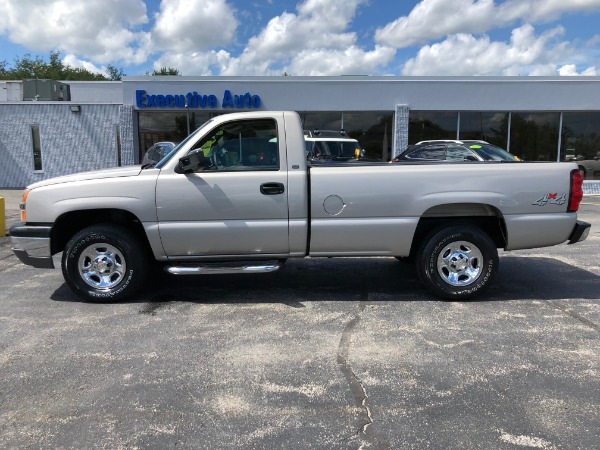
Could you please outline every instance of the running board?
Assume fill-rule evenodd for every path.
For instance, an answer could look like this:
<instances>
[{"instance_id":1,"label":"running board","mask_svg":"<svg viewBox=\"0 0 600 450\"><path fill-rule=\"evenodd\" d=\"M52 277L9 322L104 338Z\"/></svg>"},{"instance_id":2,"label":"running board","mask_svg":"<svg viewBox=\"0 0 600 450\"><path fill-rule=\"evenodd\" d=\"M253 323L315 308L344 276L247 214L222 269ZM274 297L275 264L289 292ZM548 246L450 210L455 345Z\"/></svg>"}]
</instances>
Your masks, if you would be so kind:
<instances>
[{"instance_id":1,"label":"running board","mask_svg":"<svg viewBox=\"0 0 600 450\"><path fill-rule=\"evenodd\" d=\"M227 274L250 273L267 273L276 271L283 267L285 261L261 261L243 262L241 261L237 263L227 262L229 263L206 263L199 265L168 266L165 270L169 273L175 275L198 275Z\"/></svg>"}]
</instances>

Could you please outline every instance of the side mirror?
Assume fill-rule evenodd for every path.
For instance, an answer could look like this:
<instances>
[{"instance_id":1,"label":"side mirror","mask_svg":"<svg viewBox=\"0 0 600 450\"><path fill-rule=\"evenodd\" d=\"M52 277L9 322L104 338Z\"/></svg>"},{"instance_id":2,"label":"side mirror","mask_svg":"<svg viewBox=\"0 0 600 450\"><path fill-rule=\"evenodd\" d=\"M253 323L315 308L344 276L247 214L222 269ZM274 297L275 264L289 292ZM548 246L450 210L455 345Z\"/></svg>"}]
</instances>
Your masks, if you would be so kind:
<instances>
[{"instance_id":1,"label":"side mirror","mask_svg":"<svg viewBox=\"0 0 600 450\"><path fill-rule=\"evenodd\" d=\"M467 161L478 161L478 159L474 156L470 155L468 155L463 158Z\"/></svg>"},{"instance_id":2,"label":"side mirror","mask_svg":"<svg viewBox=\"0 0 600 450\"><path fill-rule=\"evenodd\" d=\"M179 162L175 170L178 173L192 173L200 168L204 168L210 165L210 161L204 155L203 151L201 149L195 150L184 156L179 159Z\"/></svg>"}]
</instances>

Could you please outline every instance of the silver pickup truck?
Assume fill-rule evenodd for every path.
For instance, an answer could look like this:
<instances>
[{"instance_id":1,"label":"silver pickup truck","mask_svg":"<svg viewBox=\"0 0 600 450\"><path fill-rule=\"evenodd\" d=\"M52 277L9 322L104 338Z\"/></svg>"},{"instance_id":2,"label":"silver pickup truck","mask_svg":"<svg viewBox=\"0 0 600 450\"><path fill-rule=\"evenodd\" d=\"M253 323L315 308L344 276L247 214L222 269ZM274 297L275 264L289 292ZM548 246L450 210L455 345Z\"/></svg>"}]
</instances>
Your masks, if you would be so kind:
<instances>
[{"instance_id":1,"label":"silver pickup truck","mask_svg":"<svg viewBox=\"0 0 600 450\"><path fill-rule=\"evenodd\" d=\"M422 283L435 295L448 299L465 300L480 294L491 282L498 270L498 248L513 250L579 242L587 237L590 225L576 219L582 195L582 178L576 163L475 162L445 163L334 163L308 167L300 118L295 112L262 112L221 115L205 123L156 165L126 167L71 175L47 180L28 186L23 195L21 222L10 228L13 251L24 263L41 268L54 268L52 255L62 252L62 270L67 283L79 296L92 301L118 300L133 295L144 283L152 266L159 264L173 275L270 272L279 269L287 258L320 257L393 257L414 263Z\"/></svg>"}]
</instances>

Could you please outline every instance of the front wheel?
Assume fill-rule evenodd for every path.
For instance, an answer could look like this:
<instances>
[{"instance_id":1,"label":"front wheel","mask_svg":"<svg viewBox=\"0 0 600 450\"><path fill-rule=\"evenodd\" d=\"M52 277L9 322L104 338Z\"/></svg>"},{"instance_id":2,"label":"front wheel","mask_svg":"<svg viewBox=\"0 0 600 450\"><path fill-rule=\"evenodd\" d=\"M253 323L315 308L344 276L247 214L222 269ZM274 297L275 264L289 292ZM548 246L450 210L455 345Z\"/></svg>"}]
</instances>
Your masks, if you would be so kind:
<instances>
[{"instance_id":1,"label":"front wheel","mask_svg":"<svg viewBox=\"0 0 600 450\"><path fill-rule=\"evenodd\" d=\"M137 237L127 229L109 224L89 226L75 234L67 244L64 250L62 258L62 269L65 280L72 290L82 298L96 302L120 300L132 295L141 287L148 269L144 248Z\"/></svg>"},{"instance_id":2,"label":"front wheel","mask_svg":"<svg viewBox=\"0 0 600 450\"><path fill-rule=\"evenodd\" d=\"M416 262L417 271L421 280L430 291L441 298L453 300L464 300L472 298L478 295L488 287L498 270L498 253L495 245L488 235L478 228L469 226L452 226L436 232L427 239L421 249Z\"/></svg>"}]
</instances>

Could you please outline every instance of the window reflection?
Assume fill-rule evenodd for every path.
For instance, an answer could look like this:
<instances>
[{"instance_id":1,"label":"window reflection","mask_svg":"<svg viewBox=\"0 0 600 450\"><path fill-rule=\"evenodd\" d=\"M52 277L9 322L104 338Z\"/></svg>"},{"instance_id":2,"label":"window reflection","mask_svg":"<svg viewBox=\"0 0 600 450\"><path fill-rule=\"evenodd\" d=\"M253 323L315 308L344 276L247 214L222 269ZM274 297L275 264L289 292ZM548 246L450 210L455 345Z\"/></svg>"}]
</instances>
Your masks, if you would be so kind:
<instances>
[{"instance_id":1,"label":"window reflection","mask_svg":"<svg viewBox=\"0 0 600 450\"><path fill-rule=\"evenodd\" d=\"M205 112L193 111L189 112L183 111L177 112L138 112L139 148L140 153L138 161L142 161L143 156L150 147L156 143L162 141L168 141L178 143L185 139L188 135L188 119L189 121L189 132L192 132L209 119L217 114Z\"/></svg>"},{"instance_id":2,"label":"window reflection","mask_svg":"<svg viewBox=\"0 0 600 450\"><path fill-rule=\"evenodd\" d=\"M303 111L299 113L304 130L332 130L338 132L344 129L346 135L357 140L365 151L365 157L371 159L384 159L389 161L393 142L393 111L362 111L358 112L324 111L317 112ZM186 119L190 119L190 133L209 119L221 113L197 112L190 112L186 115L186 111L172 112L145 112L139 111L138 118L140 161L148 148L157 142L163 141L180 142L188 135Z\"/></svg>"},{"instance_id":3,"label":"window reflection","mask_svg":"<svg viewBox=\"0 0 600 450\"><path fill-rule=\"evenodd\" d=\"M391 150L393 143L393 111L355 111L351 112L299 112L305 130L315 130L313 129L339 131L343 128L347 136L357 140L365 151L365 157L369 159L384 160L389 161L391 156Z\"/></svg>"},{"instance_id":4,"label":"window reflection","mask_svg":"<svg viewBox=\"0 0 600 450\"><path fill-rule=\"evenodd\" d=\"M434 111L410 111L408 143L411 145L424 140L441 140L439 139L454 140L457 138L457 126L458 112Z\"/></svg>"},{"instance_id":5,"label":"window reflection","mask_svg":"<svg viewBox=\"0 0 600 450\"><path fill-rule=\"evenodd\" d=\"M364 111L362 112L344 112L344 128L349 136L359 141L360 145L365 151L365 157L369 159L373 159L389 161L391 157L391 151L393 140L393 119L394 113L391 111Z\"/></svg>"},{"instance_id":6,"label":"window reflection","mask_svg":"<svg viewBox=\"0 0 600 450\"><path fill-rule=\"evenodd\" d=\"M585 179L591 179L596 180L600 179L600 112L565 112L563 115L563 123L561 141L561 161L576 161Z\"/></svg>"},{"instance_id":7,"label":"window reflection","mask_svg":"<svg viewBox=\"0 0 600 450\"><path fill-rule=\"evenodd\" d=\"M532 161L557 161L560 112L514 112L474 111L460 112L460 129L457 130L459 112L443 111L410 111L409 124L409 145L423 140L444 139L457 139L469 139L483 140L506 149L522 159ZM321 129L339 131L343 128L349 137L357 139L366 152L365 158L389 160L394 138L394 111L303 111L299 113L305 130ZM560 161L577 161L586 179L600 179L600 112L564 112L561 136ZM221 112L189 111L152 112L138 111L140 161L145 151L158 141L181 142L188 134L188 123L190 132ZM40 165L39 157L36 166ZM508 134L510 128L510 140Z\"/></svg>"},{"instance_id":8,"label":"window reflection","mask_svg":"<svg viewBox=\"0 0 600 450\"><path fill-rule=\"evenodd\" d=\"M482 140L505 149L507 148L509 115L509 112L460 112L460 128L459 139L464 140Z\"/></svg>"},{"instance_id":9,"label":"window reflection","mask_svg":"<svg viewBox=\"0 0 600 450\"><path fill-rule=\"evenodd\" d=\"M342 127L342 117L341 112L307 112L306 111L299 113L305 130L332 130L339 131Z\"/></svg>"},{"instance_id":10,"label":"window reflection","mask_svg":"<svg viewBox=\"0 0 600 450\"><path fill-rule=\"evenodd\" d=\"M556 161L558 148L558 132L560 120L560 113L556 112L513 112L511 115L510 152L515 155L524 160L531 161Z\"/></svg>"}]
</instances>

